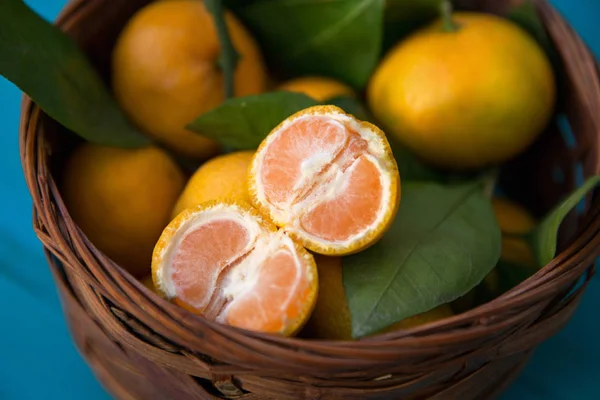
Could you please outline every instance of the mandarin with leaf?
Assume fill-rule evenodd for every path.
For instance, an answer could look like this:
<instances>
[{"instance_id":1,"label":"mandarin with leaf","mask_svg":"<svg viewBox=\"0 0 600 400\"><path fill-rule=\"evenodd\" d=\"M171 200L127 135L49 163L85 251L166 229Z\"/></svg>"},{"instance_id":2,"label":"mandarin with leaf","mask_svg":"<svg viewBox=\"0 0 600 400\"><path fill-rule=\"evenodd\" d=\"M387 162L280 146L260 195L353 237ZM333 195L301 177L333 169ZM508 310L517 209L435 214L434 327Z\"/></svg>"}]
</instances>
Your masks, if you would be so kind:
<instances>
[{"instance_id":1,"label":"mandarin with leaf","mask_svg":"<svg viewBox=\"0 0 600 400\"><path fill-rule=\"evenodd\" d=\"M216 154L219 148L218 142L186 129L195 118L221 104L225 100L223 70L220 64L220 54L221 48L213 19L202 1L188 0L163 0L150 3L141 9L130 19L118 38L112 57L112 85L117 101L133 121L145 132L174 151L182 155L199 159L206 159ZM226 13L225 19L233 45L239 56L234 76L234 96L245 96L264 92L266 85L266 74L260 50L249 32L232 13Z\"/></svg>"}]
</instances>

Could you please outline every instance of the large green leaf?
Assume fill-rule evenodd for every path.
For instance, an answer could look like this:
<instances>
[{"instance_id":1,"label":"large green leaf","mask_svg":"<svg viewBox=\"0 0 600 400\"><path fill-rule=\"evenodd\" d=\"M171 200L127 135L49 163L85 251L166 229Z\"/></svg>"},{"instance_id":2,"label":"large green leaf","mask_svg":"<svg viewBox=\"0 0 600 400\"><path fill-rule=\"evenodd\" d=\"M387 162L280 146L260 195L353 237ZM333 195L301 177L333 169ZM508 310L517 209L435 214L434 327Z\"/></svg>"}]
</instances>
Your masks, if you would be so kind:
<instances>
[{"instance_id":1,"label":"large green leaf","mask_svg":"<svg viewBox=\"0 0 600 400\"><path fill-rule=\"evenodd\" d=\"M439 11L442 0L387 0L385 7L384 41L384 49L388 49L393 46L416 29L429 22L439 16Z\"/></svg>"},{"instance_id":2,"label":"large green leaf","mask_svg":"<svg viewBox=\"0 0 600 400\"><path fill-rule=\"evenodd\" d=\"M203 114L186 127L191 130L218 141L227 148L234 150L256 149L269 132L285 119L296 112L317 104L317 101L301 93L279 91L243 97L238 97L229 99L210 111Z\"/></svg>"},{"instance_id":3,"label":"large green leaf","mask_svg":"<svg viewBox=\"0 0 600 400\"><path fill-rule=\"evenodd\" d=\"M585 197L588 192L596 187L600 182L600 176L593 176L586 181L583 185L569 195L562 201L550 212L545 217L535 228L529 238L536 255L536 259L539 265L543 266L549 263L556 255L558 234L561 223L573 208Z\"/></svg>"},{"instance_id":4,"label":"large green leaf","mask_svg":"<svg viewBox=\"0 0 600 400\"><path fill-rule=\"evenodd\" d=\"M284 76L305 75L323 75L337 78L359 88L364 87L377 63L380 55L383 31L384 0L332 0L328 1L316 0L261 0L234 9L258 39L271 66Z\"/></svg>"},{"instance_id":5,"label":"large green leaf","mask_svg":"<svg viewBox=\"0 0 600 400\"><path fill-rule=\"evenodd\" d=\"M0 5L0 74L13 83L32 98L34 102L51 117L67 128L91 142L100 144L124 147L135 147L148 144L150 141L132 126L114 100L84 54L70 38L56 27L43 19L20 0L1 0Z\"/></svg>"},{"instance_id":6,"label":"large green leaf","mask_svg":"<svg viewBox=\"0 0 600 400\"><path fill-rule=\"evenodd\" d=\"M479 283L493 268L499 259L501 247L501 233L492 209L490 200L483 196L480 183L442 186L434 183L409 183L403 184L403 192L399 212L391 228L378 243L362 252L343 259L343 279L352 318L352 329L354 338L375 333L402 319L427 311L439 305L450 302L465 294Z\"/></svg>"}]
</instances>

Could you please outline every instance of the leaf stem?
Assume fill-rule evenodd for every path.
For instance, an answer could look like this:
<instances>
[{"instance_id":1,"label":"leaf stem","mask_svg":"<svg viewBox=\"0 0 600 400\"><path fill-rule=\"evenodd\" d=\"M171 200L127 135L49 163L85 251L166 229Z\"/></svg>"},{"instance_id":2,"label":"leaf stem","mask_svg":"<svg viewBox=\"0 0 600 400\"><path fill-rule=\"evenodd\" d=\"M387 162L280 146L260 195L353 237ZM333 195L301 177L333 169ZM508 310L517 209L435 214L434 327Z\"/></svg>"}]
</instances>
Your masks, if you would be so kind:
<instances>
[{"instance_id":1,"label":"leaf stem","mask_svg":"<svg viewBox=\"0 0 600 400\"><path fill-rule=\"evenodd\" d=\"M452 19L453 8L451 0L443 0L440 5L441 12L443 25L443 30L447 32L454 32L458 31L459 27L457 23Z\"/></svg>"},{"instance_id":2,"label":"leaf stem","mask_svg":"<svg viewBox=\"0 0 600 400\"><path fill-rule=\"evenodd\" d=\"M492 199L498 178L499 173L497 169L493 169L484 176L483 181L483 193L486 198Z\"/></svg>"},{"instance_id":3,"label":"leaf stem","mask_svg":"<svg viewBox=\"0 0 600 400\"><path fill-rule=\"evenodd\" d=\"M222 0L205 0L205 5L207 9L212 15L216 28L221 50L217 63L218 67L222 70L225 78L225 83L224 87L226 99L233 97L234 91L234 74L237 63L239 59L239 55L233 46L225 20L225 9Z\"/></svg>"}]
</instances>

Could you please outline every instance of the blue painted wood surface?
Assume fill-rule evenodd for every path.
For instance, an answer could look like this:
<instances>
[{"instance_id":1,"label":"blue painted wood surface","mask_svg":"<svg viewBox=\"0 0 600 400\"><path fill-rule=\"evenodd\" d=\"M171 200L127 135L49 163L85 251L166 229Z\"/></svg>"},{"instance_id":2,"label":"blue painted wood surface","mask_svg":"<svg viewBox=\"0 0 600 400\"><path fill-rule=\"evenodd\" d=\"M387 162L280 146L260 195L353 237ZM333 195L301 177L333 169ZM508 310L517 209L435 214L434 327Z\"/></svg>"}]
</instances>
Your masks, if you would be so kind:
<instances>
[{"instance_id":1,"label":"blue painted wood surface","mask_svg":"<svg viewBox=\"0 0 600 400\"><path fill-rule=\"evenodd\" d=\"M11 84L0 77L0 195L0 338L2 352L0 356L0 399L7 400L50 399L77 400L104 400L109 399L75 349L66 327L53 283L42 253L41 246L31 229L31 200L24 181L19 158L17 133L20 108L20 92ZM524 372L502 397L503 400L600 400L600 320L598 312L600 308L600 278L594 278L574 318L564 330L541 346ZM600 55L600 0L553 0L554 4L566 17L598 56ZM28 0L27 3L49 20L54 19L66 0Z\"/></svg>"}]
</instances>

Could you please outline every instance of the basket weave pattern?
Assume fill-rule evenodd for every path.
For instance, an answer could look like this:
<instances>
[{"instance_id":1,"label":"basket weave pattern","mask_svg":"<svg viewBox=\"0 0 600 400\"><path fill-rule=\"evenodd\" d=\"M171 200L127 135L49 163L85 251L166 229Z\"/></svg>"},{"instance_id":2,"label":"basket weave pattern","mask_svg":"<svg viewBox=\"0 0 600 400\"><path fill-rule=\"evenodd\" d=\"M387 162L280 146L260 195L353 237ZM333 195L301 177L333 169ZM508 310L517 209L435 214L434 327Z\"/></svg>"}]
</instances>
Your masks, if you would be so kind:
<instances>
[{"instance_id":1,"label":"basket weave pattern","mask_svg":"<svg viewBox=\"0 0 600 400\"><path fill-rule=\"evenodd\" d=\"M320 342L247 333L207 321L158 298L92 246L76 226L62 202L56 181L63 160L77 140L43 113L26 97L23 102L20 141L24 172L34 203L34 228L45 249L75 343L105 388L118 399L198 399L235 398L252 400L319 399L492 399L517 375L537 345L560 330L571 317L593 272L593 263L600 247L600 200L589 195L584 213L569 216L561 231L560 254L536 275L497 299L478 308L434 324L351 343ZM537 4L549 34L558 51L564 73L558 114L571 124L576 146L565 145L559 124L551 126L537 144L511 164L502 179L508 190L539 214L548 210L558 199L578 185L578 179L600 173L600 77L593 57L567 23L544 1ZM111 46L126 20L147 1L84 0L71 2L56 23L79 43L104 78L108 78ZM462 7L501 11L510 1L469 1L462 1ZM559 168L565 179L553 180L550 172Z\"/></svg>"}]
</instances>

